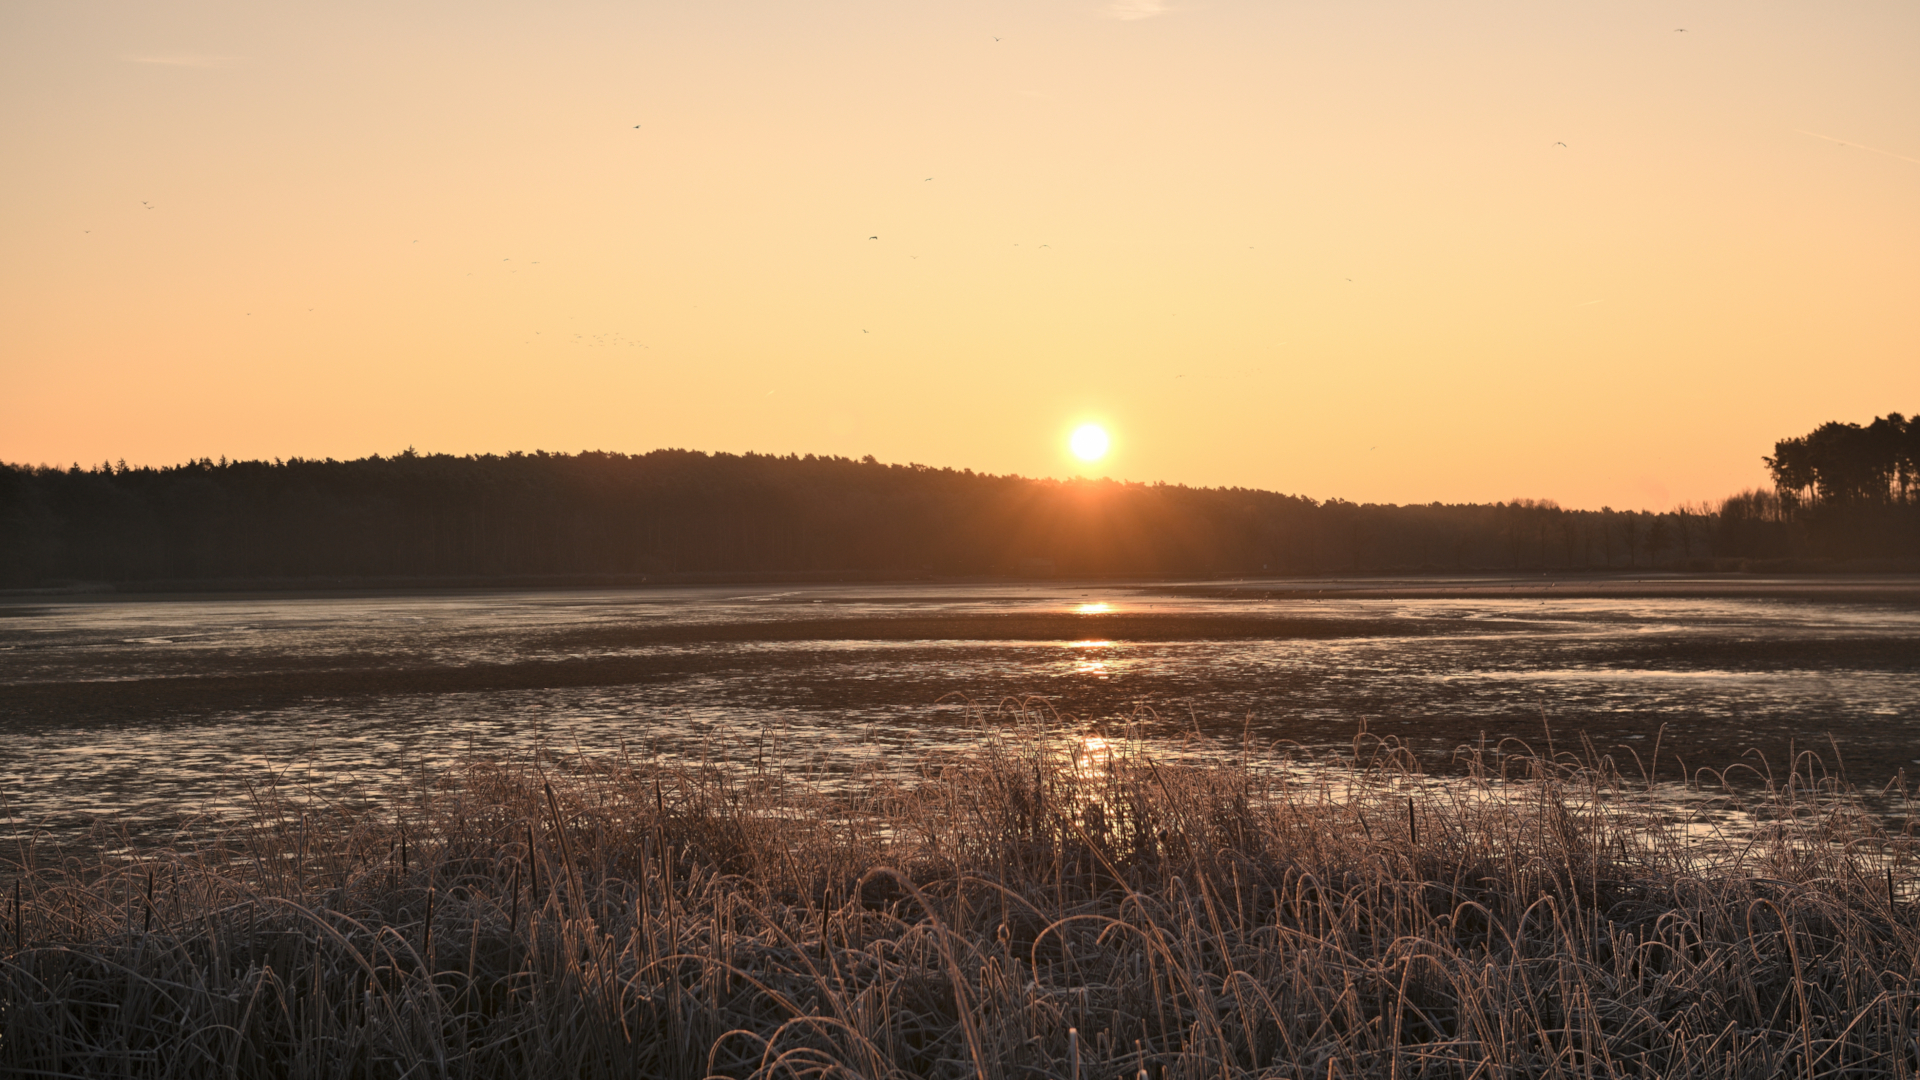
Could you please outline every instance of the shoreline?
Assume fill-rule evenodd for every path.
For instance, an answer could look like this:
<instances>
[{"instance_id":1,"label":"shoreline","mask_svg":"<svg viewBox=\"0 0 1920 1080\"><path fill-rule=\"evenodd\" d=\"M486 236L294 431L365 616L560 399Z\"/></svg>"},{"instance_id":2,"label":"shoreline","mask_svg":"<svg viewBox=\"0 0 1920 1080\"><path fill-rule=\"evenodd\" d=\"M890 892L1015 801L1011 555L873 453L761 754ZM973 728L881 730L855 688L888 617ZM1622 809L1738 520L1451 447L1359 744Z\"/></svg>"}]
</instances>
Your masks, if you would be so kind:
<instances>
[{"instance_id":1,"label":"shoreline","mask_svg":"<svg viewBox=\"0 0 1920 1080\"><path fill-rule=\"evenodd\" d=\"M1920 564L1898 565L1875 559L1852 567L1812 564L1704 570L1626 569L1429 570L1309 575L968 576L840 572L577 575L435 578L240 579L140 582L79 582L31 588L0 589L0 608L65 604L263 599L306 599L586 592L647 592L751 586L874 587L1067 589L1102 587L1211 598L1308 599L1328 593L1352 599L1626 598L1800 596L1856 599L1869 594L1920 604Z\"/></svg>"}]
</instances>

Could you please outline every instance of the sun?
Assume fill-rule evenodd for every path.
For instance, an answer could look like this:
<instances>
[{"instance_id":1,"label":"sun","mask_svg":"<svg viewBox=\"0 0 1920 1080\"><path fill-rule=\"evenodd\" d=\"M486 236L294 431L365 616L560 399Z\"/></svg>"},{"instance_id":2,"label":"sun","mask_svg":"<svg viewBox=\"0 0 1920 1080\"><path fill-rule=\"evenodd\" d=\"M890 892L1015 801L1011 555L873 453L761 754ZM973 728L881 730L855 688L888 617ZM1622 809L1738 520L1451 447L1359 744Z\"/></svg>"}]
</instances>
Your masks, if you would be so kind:
<instances>
[{"instance_id":1,"label":"sun","mask_svg":"<svg viewBox=\"0 0 1920 1080\"><path fill-rule=\"evenodd\" d=\"M1110 446L1110 439L1106 431L1100 425L1088 423L1076 428L1070 438L1070 447L1075 456L1089 462L1097 460L1105 456Z\"/></svg>"}]
</instances>

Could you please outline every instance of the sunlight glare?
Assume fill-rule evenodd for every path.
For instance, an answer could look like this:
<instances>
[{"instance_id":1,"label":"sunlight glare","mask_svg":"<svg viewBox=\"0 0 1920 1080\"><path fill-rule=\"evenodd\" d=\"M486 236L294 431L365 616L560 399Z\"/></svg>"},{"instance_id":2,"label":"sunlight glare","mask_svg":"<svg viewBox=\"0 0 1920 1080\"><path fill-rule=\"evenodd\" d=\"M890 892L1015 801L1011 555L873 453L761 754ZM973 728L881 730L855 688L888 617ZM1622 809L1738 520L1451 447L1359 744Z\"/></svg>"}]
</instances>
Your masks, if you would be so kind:
<instances>
[{"instance_id":1,"label":"sunlight glare","mask_svg":"<svg viewBox=\"0 0 1920 1080\"><path fill-rule=\"evenodd\" d=\"M1082 460L1091 462L1104 457L1110 446L1109 436L1102 427L1096 424L1085 424L1075 429L1070 438L1070 446L1074 454Z\"/></svg>"},{"instance_id":2,"label":"sunlight glare","mask_svg":"<svg viewBox=\"0 0 1920 1080\"><path fill-rule=\"evenodd\" d=\"M1109 768L1117 755L1115 747L1105 738L1096 734L1088 734L1079 740L1078 745L1070 747L1074 771L1081 780L1093 780Z\"/></svg>"}]
</instances>

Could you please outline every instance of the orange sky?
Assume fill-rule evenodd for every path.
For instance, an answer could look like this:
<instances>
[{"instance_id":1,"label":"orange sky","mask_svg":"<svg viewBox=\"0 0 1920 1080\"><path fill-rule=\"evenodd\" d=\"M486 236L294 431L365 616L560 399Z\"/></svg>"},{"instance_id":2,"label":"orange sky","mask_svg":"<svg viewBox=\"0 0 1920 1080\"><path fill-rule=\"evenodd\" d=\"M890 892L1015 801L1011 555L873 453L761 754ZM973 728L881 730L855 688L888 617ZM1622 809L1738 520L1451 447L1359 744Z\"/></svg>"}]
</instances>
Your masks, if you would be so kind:
<instances>
[{"instance_id":1,"label":"orange sky","mask_svg":"<svg viewBox=\"0 0 1920 1080\"><path fill-rule=\"evenodd\" d=\"M1763 482L1759 454L1818 423L1920 406L1920 4L1160 3L175 3L21 1L0 11L0 461L170 463L192 457L355 456L376 452L691 448L839 454L1034 475L1067 475L1066 434L1088 418L1108 424L1115 448L1098 473L1399 503L1549 497L1573 506L1661 507Z\"/></svg>"}]
</instances>

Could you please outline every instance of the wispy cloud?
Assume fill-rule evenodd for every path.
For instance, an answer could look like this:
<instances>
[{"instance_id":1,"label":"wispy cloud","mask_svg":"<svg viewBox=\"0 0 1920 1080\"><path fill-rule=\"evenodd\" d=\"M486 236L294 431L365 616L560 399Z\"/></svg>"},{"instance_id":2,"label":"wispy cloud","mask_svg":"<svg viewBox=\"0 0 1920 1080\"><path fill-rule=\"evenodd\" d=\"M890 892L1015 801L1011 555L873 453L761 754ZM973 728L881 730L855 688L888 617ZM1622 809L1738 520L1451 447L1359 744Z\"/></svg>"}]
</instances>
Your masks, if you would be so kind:
<instances>
[{"instance_id":1,"label":"wispy cloud","mask_svg":"<svg viewBox=\"0 0 1920 1080\"><path fill-rule=\"evenodd\" d=\"M202 68L215 68L231 66L239 62L237 57L197 55L171 55L169 56L135 56L122 58L129 62L167 66Z\"/></svg>"},{"instance_id":2,"label":"wispy cloud","mask_svg":"<svg viewBox=\"0 0 1920 1080\"><path fill-rule=\"evenodd\" d=\"M1176 10L1174 5L1157 0L1113 0L1105 10L1109 17L1127 21L1146 19Z\"/></svg>"},{"instance_id":3,"label":"wispy cloud","mask_svg":"<svg viewBox=\"0 0 1920 1080\"><path fill-rule=\"evenodd\" d=\"M1839 139L1802 129L1794 129L1799 133L1848 147L1865 150L1914 164L1920 164L1920 160L1877 148Z\"/></svg>"}]
</instances>

